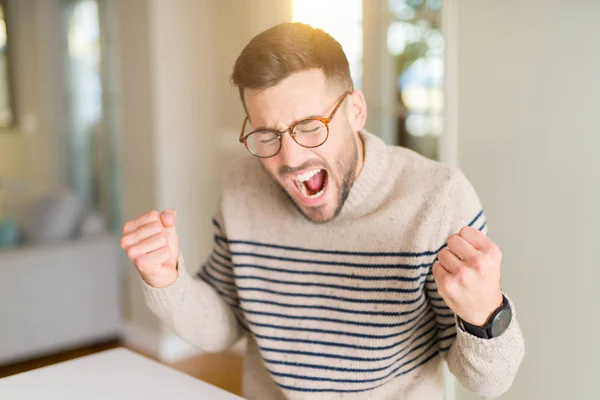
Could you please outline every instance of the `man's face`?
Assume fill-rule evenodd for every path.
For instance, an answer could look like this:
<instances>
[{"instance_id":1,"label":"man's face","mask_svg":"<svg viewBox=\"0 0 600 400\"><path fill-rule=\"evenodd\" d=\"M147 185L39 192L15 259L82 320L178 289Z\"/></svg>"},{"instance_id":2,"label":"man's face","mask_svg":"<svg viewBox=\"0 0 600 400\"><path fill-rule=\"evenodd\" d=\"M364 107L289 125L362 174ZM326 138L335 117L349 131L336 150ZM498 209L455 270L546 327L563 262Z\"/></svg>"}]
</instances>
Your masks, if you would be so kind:
<instances>
[{"instance_id":1,"label":"man's face","mask_svg":"<svg viewBox=\"0 0 600 400\"><path fill-rule=\"evenodd\" d=\"M305 148L295 142L287 132L282 135L282 145L279 153L272 157L260 159L262 166L282 188L288 195L299 211L309 220L316 223L328 222L338 215L353 183L362 167L363 151L362 143L357 133L364 125L366 109L362 95L359 91L354 91L343 102L329 125L329 136L324 144L315 148ZM273 87L262 90L245 90L245 100L252 130L266 128L283 131L296 121L309 117L328 117L345 91L328 84L322 70L309 70L292 75Z\"/></svg>"}]
</instances>

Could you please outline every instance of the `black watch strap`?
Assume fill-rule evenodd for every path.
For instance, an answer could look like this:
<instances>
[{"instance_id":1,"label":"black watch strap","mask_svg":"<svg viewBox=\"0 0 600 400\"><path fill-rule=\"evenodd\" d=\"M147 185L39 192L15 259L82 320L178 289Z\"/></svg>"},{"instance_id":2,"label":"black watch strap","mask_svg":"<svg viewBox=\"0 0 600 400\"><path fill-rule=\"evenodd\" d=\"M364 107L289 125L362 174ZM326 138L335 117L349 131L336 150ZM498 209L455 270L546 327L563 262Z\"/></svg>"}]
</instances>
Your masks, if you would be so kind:
<instances>
[{"instance_id":1,"label":"black watch strap","mask_svg":"<svg viewBox=\"0 0 600 400\"><path fill-rule=\"evenodd\" d=\"M508 327L512 319L512 312L507 298L503 295L503 302L501 306L494 311L486 323L482 326L473 325L463 320L459 317L457 317L459 326L462 330L474 336L484 339L488 339L500 336Z\"/></svg>"},{"instance_id":2,"label":"black watch strap","mask_svg":"<svg viewBox=\"0 0 600 400\"><path fill-rule=\"evenodd\" d=\"M459 322L459 327L464 331L470 334L479 338L485 339L489 339L490 338L488 334L488 332L484 324L484 327L480 327L475 325L473 325L463 320L459 317L458 316Z\"/></svg>"}]
</instances>

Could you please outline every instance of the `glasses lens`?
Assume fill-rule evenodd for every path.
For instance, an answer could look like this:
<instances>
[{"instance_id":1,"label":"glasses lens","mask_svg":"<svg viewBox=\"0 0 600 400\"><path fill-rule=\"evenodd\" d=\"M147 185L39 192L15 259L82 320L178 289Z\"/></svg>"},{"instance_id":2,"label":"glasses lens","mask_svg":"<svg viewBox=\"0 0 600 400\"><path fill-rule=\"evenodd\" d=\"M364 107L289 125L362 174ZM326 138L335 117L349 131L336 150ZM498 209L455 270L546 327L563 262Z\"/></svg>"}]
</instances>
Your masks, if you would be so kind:
<instances>
[{"instance_id":1,"label":"glasses lens","mask_svg":"<svg viewBox=\"0 0 600 400\"><path fill-rule=\"evenodd\" d=\"M246 139L246 143L248 148L251 152L257 156L262 157L270 157L276 154L279 150L280 146L280 142L279 135L272 131L256 131L248 136Z\"/></svg>"},{"instance_id":2,"label":"glasses lens","mask_svg":"<svg viewBox=\"0 0 600 400\"><path fill-rule=\"evenodd\" d=\"M327 127L321 120L313 119L308 119L298 123L294 129L294 133L296 141L303 146L308 147L316 147L322 145L326 141L328 133Z\"/></svg>"}]
</instances>

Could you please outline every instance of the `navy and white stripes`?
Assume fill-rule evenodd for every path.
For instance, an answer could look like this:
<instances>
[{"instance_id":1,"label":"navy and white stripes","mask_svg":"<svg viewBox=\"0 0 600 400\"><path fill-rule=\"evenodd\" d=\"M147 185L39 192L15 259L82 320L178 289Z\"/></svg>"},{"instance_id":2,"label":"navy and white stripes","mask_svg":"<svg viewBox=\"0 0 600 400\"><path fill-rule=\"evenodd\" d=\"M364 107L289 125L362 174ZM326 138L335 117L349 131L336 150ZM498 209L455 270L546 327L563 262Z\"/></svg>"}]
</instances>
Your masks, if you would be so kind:
<instances>
[{"instance_id":1,"label":"navy and white stripes","mask_svg":"<svg viewBox=\"0 0 600 400\"><path fill-rule=\"evenodd\" d=\"M235 238L227 239L219 224L215 221L215 247L198 276L212 286L235 311L239 321L250 333L256 341L267 369L282 390L312 392L360 392L376 388L429 362L451 347L456 334L454 315L438 293L430 268L441 248L416 252L364 252L285 246ZM487 229L483 212L479 212L469 224L483 231Z\"/></svg>"}]
</instances>

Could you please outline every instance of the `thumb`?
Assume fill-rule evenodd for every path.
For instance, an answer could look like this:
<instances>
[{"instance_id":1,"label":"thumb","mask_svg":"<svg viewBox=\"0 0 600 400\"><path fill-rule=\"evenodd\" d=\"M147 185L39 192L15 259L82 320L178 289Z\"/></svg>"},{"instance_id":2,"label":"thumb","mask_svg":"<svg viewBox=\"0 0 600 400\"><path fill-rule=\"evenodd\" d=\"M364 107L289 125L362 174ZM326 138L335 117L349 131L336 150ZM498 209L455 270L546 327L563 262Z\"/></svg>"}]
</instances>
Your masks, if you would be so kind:
<instances>
[{"instance_id":1,"label":"thumb","mask_svg":"<svg viewBox=\"0 0 600 400\"><path fill-rule=\"evenodd\" d=\"M165 227L166 228L174 228L176 224L176 211L169 209L167 209L162 212L160 217L161 221L161 222Z\"/></svg>"}]
</instances>

